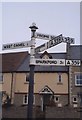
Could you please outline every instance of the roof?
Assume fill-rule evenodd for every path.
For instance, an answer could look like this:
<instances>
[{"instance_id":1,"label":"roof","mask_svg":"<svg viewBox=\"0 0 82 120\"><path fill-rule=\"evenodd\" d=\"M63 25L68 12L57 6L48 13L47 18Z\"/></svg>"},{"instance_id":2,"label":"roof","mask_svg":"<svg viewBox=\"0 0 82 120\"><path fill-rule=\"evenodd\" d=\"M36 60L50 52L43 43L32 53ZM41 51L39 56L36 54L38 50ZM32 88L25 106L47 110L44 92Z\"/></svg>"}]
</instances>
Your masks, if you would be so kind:
<instances>
[{"instance_id":1,"label":"roof","mask_svg":"<svg viewBox=\"0 0 82 120\"><path fill-rule=\"evenodd\" d=\"M43 66L35 66L35 72L62 72L60 71L65 72L69 71L68 70L68 67L64 66L45 66L47 67ZM71 46L70 49L70 59L75 59L76 60L81 59L82 60L81 52L82 46L77 45L75 46ZM25 71L25 72L30 70L29 65L29 56L30 56L29 54L28 58L26 58L24 62L23 61L23 65L22 63L21 65L18 69L17 71L22 71L20 72L24 71ZM66 59L67 57L67 53L50 53L49 53L51 57L52 55L52 59ZM45 53L46 55L46 52L45 52L42 54L40 53L35 55L36 58L41 58L44 54ZM77 50L77 55L76 53Z\"/></svg>"},{"instance_id":2,"label":"roof","mask_svg":"<svg viewBox=\"0 0 82 120\"><path fill-rule=\"evenodd\" d=\"M49 72L62 71L68 71L68 67L62 66L64 67L56 66L45 66L47 67L43 66L35 66L35 72ZM29 65L30 54L21 65L21 66L16 70L21 72L24 71L26 72L30 70ZM66 53L55 53L57 54L54 53L49 54L52 55L53 60L54 59L65 59L66 57ZM39 53L41 54L36 54L36 58L41 58L39 57L43 54Z\"/></svg>"},{"instance_id":3,"label":"roof","mask_svg":"<svg viewBox=\"0 0 82 120\"><path fill-rule=\"evenodd\" d=\"M74 45L70 46L70 59L77 59L82 60L82 45Z\"/></svg>"},{"instance_id":4,"label":"roof","mask_svg":"<svg viewBox=\"0 0 82 120\"><path fill-rule=\"evenodd\" d=\"M16 53L6 53L1 55L0 53L0 58L2 58L2 72L9 72L16 71L19 66L21 65L24 60L28 55L28 52L20 52ZM1 65L1 61L0 63ZM0 71L1 73L1 69Z\"/></svg>"},{"instance_id":5,"label":"roof","mask_svg":"<svg viewBox=\"0 0 82 120\"><path fill-rule=\"evenodd\" d=\"M20 72L29 72L30 68L29 67L30 54L27 52L19 52L15 53L7 53L0 55L0 60L3 60L2 61L2 71L5 72L13 72L11 71ZM35 66L35 72L58 72L63 71L61 72L66 72L68 71L68 67L64 66L45 66L47 67L43 66ZM70 59L76 59L74 60L81 59L82 61L82 52L81 54L82 49L82 45L72 45L70 48ZM50 53L48 54L50 58L55 59L66 59L67 57L67 53ZM45 54L43 53L44 54L41 53L37 54L35 56L36 58L40 58ZM1 61L0 61L0 65L1 65ZM0 70L1 72L1 67ZM46 52L45 53L46 55Z\"/></svg>"}]
</instances>

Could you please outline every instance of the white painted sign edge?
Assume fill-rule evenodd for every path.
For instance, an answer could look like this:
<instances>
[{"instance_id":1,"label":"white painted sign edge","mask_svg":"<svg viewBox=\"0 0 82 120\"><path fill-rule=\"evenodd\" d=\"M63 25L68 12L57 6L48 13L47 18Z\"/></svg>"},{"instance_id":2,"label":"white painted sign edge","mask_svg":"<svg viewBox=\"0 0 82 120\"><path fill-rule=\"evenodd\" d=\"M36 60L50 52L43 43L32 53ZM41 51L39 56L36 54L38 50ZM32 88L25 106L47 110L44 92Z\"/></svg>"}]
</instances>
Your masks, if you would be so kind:
<instances>
[{"instance_id":1,"label":"white painted sign edge","mask_svg":"<svg viewBox=\"0 0 82 120\"><path fill-rule=\"evenodd\" d=\"M17 49L27 47L31 47L32 43L31 39L30 41L19 42L15 43L3 44L2 49L3 50L5 50L16 49L19 48Z\"/></svg>"},{"instance_id":2,"label":"white painted sign edge","mask_svg":"<svg viewBox=\"0 0 82 120\"><path fill-rule=\"evenodd\" d=\"M53 66L51 65L58 66L80 66L81 65L81 61L79 60L72 60L58 59L38 59L34 58L30 60L30 64L37 65L47 66L45 65L50 66L50 65ZM69 63L69 64L68 65L68 63Z\"/></svg>"},{"instance_id":3,"label":"white painted sign edge","mask_svg":"<svg viewBox=\"0 0 82 120\"><path fill-rule=\"evenodd\" d=\"M39 39L50 40L54 40L50 38L54 37L53 38L57 37L58 36L46 34L41 33L37 32L36 31L35 37ZM70 43L74 44L74 38L62 36L63 40L61 41L66 43L66 39L70 38L69 39L68 41L71 40L73 41ZM42 35L42 36L41 37L41 35Z\"/></svg>"},{"instance_id":4,"label":"white painted sign edge","mask_svg":"<svg viewBox=\"0 0 82 120\"><path fill-rule=\"evenodd\" d=\"M45 50L55 46L61 43L62 41L62 34L58 35L60 36L55 37L55 39L54 40L50 40L47 42L41 45L36 48L35 49L35 53L41 52ZM59 39L60 40L57 39L58 37Z\"/></svg>"},{"instance_id":5,"label":"white painted sign edge","mask_svg":"<svg viewBox=\"0 0 82 120\"><path fill-rule=\"evenodd\" d=\"M69 66L80 66L81 64L81 60L66 60L66 65Z\"/></svg>"}]
</instances>

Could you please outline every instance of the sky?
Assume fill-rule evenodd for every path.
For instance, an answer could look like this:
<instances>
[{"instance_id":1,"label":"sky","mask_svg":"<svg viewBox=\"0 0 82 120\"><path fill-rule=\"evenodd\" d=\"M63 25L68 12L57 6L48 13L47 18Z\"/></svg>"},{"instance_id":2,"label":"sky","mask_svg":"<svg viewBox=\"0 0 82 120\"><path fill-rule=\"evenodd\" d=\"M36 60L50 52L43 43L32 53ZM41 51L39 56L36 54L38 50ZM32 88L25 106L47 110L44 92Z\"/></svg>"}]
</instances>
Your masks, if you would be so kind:
<instances>
[{"instance_id":1,"label":"sky","mask_svg":"<svg viewBox=\"0 0 82 120\"><path fill-rule=\"evenodd\" d=\"M0 4L0 18L3 18L1 19L0 20L0 28L3 28L1 29L0 30L0 53L13 52L29 51L30 53L30 48L23 48L11 50L7 50L3 51L2 50L1 46L4 44L13 43L32 40L31 39L31 32L29 28L34 21L39 29L36 31L44 34L54 35L58 36L58 35L62 34L67 37L71 37L75 39L75 45L81 44L80 43L80 2L16 2L5 2L5 0L3 0ZM46 51L50 52L65 52L66 48L66 44L62 43L58 45L51 48ZM45 42L49 42L45 40L36 39L36 47L44 43Z\"/></svg>"}]
</instances>

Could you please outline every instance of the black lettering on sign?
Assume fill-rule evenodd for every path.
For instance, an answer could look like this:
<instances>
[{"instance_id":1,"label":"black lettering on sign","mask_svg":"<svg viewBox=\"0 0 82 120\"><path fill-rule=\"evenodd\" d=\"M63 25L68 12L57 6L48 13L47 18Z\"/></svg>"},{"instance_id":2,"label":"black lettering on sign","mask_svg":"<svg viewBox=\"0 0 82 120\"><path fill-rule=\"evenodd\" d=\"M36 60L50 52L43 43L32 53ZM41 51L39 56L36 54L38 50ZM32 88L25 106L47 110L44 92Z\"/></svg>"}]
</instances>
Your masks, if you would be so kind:
<instances>
[{"instance_id":1,"label":"black lettering on sign","mask_svg":"<svg viewBox=\"0 0 82 120\"><path fill-rule=\"evenodd\" d=\"M76 65L76 61L73 61L72 59L72 65Z\"/></svg>"},{"instance_id":2,"label":"black lettering on sign","mask_svg":"<svg viewBox=\"0 0 82 120\"><path fill-rule=\"evenodd\" d=\"M51 40L54 40L56 38L53 36L51 36Z\"/></svg>"},{"instance_id":3,"label":"black lettering on sign","mask_svg":"<svg viewBox=\"0 0 82 120\"><path fill-rule=\"evenodd\" d=\"M69 62L68 60L67 65L70 65L70 61Z\"/></svg>"},{"instance_id":4,"label":"black lettering on sign","mask_svg":"<svg viewBox=\"0 0 82 120\"><path fill-rule=\"evenodd\" d=\"M54 64L57 64L57 61L54 61Z\"/></svg>"},{"instance_id":5,"label":"black lettering on sign","mask_svg":"<svg viewBox=\"0 0 82 120\"><path fill-rule=\"evenodd\" d=\"M60 64L63 64L65 62L61 61L60 60Z\"/></svg>"},{"instance_id":6,"label":"black lettering on sign","mask_svg":"<svg viewBox=\"0 0 82 120\"><path fill-rule=\"evenodd\" d=\"M6 48L6 46L3 47Z\"/></svg>"},{"instance_id":7,"label":"black lettering on sign","mask_svg":"<svg viewBox=\"0 0 82 120\"><path fill-rule=\"evenodd\" d=\"M79 60L72 60L72 65L79 65L80 64Z\"/></svg>"}]
</instances>

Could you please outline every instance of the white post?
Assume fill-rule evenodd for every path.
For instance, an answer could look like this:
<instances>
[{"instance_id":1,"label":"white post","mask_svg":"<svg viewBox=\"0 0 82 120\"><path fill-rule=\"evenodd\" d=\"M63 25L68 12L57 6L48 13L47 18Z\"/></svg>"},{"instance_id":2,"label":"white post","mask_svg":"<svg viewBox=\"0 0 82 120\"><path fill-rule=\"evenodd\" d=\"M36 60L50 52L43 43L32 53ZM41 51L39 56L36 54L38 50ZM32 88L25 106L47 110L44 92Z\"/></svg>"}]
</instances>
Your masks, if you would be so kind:
<instances>
[{"instance_id":1,"label":"white post","mask_svg":"<svg viewBox=\"0 0 82 120\"><path fill-rule=\"evenodd\" d=\"M34 72L35 64L34 66L33 61L35 57L35 35L36 29L39 29L37 28L35 23L33 23L32 26L28 27L31 29L31 39L32 43L30 53L30 74L29 85L28 98L28 116L26 117L30 118L28 119L33 118L33 101L34 87Z\"/></svg>"}]
</instances>

